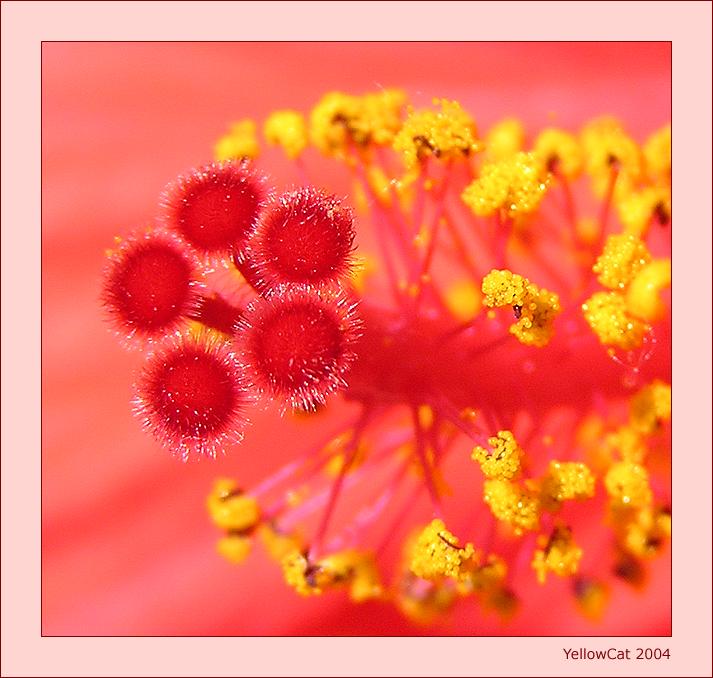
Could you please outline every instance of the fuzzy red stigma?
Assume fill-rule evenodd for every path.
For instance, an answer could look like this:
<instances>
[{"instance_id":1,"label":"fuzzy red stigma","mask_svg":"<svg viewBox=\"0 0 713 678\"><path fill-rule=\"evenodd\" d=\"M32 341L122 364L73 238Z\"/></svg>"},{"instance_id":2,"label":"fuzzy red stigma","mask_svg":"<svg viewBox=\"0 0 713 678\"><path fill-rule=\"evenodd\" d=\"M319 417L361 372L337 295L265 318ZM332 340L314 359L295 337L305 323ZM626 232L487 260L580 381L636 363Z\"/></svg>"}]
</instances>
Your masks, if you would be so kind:
<instances>
[{"instance_id":1,"label":"fuzzy red stigma","mask_svg":"<svg viewBox=\"0 0 713 678\"><path fill-rule=\"evenodd\" d=\"M254 376L259 389L281 399L295 408L314 409L325 402L327 396L338 388L346 386L344 378L354 358L352 347L359 333L360 322L355 313L355 304L341 291L321 292L308 287L291 286L277 288L269 297L256 299L247 309L239 325L239 334L242 338L244 360Z\"/></svg>"},{"instance_id":2,"label":"fuzzy red stigma","mask_svg":"<svg viewBox=\"0 0 713 678\"><path fill-rule=\"evenodd\" d=\"M128 340L132 339L153 341L178 328L187 314L191 313L195 308L198 297L198 263L188 247L175 236L165 233L149 231L128 239L114 252L110 254L110 261L105 274L102 296L103 303L115 328Z\"/></svg>"},{"instance_id":3,"label":"fuzzy red stigma","mask_svg":"<svg viewBox=\"0 0 713 678\"><path fill-rule=\"evenodd\" d=\"M320 285L337 281L349 273L355 232L352 212L333 196L325 194L312 187L306 187L287 193L268 203L260 219L253 241L255 264L262 278L269 287L283 283L297 283Z\"/></svg>"},{"instance_id":4,"label":"fuzzy red stigma","mask_svg":"<svg viewBox=\"0 0 713 678\"><path fill-rule=\"evenodd\" d=\"M164 224L181 235L198 251L208 256L222 257L234 251L242 257L249 239L255 229L259 213L266 196L265 180L255 171L247 161L231 162L211 163L180 177L166 189L162 202Z\"/></svg>"},{"instance_id":5,"label":"fuzzy red stigma","mask_svg":"<svg viewBox=\"0 0 713 678\"><path fill-rule=\"evenodd\" d=\"M171 341L149 357L136 387L135 410L155 438L185 460L193 456L214 456L226 446L241 441L246 422L245 411L250 402L244 371L228 344L207 335L196 338L181 338Z\"/></svg>"}]
</instances>

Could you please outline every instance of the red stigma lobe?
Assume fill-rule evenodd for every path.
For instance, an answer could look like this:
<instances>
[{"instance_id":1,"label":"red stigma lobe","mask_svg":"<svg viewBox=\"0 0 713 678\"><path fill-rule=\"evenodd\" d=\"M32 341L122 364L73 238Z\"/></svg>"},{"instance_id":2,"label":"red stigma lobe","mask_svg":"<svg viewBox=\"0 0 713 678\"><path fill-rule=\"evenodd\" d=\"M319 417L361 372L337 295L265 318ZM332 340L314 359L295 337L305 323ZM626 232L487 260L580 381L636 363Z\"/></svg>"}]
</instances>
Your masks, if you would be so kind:
<instances>
[{"instance_id":1,"label":"red stigma lobe","mask_svg":"<svg viewBox=\"0 0 713 678\"><path fill-rule=\"evenodd\" d=\"M316 285L336 282L349 273L351 252L353 248L354 230L352 212L334 197L309 187L286 193L268 204L260 219L253 241L256 266L266 284L272 286L283 283L300 283Z\"/></svg>"},{"instance_id":2,"label":"red stigma lobe","mask_svg":"<svg viewBox=\"0 0 713 678\"><path fill-rule=\"evenodd\" d=\"M246 162L209 163L179 179L167 191L163 202L164 220L167 226L178 233L200 252L207 255L224 255L232 250L243 253L254 230L265 195L263 180Z\"/></svg>"},{"instance_id":3,"label":"red stigma lobe","mask_svg":"<svg viewBox=\"0 0 713 678\"><path fill-rule=\"evenodd\" d=\"M170 235L157 233L147 233L142 237L127 240L112 257L105 279L102 295L104 303L116 328L129 338L138 337L152 339L176 329L184 316L193 310L197 296L197 263L183 243Z\"/></svg>"}]
</instances>

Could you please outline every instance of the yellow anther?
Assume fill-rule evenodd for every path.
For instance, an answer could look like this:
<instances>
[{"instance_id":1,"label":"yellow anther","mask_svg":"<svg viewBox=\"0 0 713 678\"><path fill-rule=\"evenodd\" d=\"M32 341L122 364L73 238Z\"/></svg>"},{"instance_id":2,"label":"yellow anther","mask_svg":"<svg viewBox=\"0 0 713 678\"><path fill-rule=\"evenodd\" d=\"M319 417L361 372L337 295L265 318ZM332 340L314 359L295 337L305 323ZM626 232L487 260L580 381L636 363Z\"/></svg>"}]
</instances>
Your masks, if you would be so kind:
<instances>
[{"instance_id":1,"label":"yellow anther","mask_svg":"<svg viewBox=\"0 0 713 678\"><path fill-rule=\"evenodd\" d=\"M259 527L257 533L270 557L277 561L282 561L288 554L301 551L304 546L303 540L298 535L294 534L284 533L276 529L274 525L262 523Z\"/></svg>"},{"instance_id":2,"label":"yellow anther","mask_svg":"<svg viewBox=\"0 0 713 678\"><path fill-rule=\"evenodd\" d=\"M519 311L520 319L510 327L510 332L517 337L522 344L540 347L545 346L550 340L554 331L554 321L560 310L559 299L558 295L543 288L538 288L532 284L528 284L528 295Z\"/></svg>"},{"instance_id":3,"label":"yellow anther","mask_svg":"<svg viewBox=\"0 0 713 678\"><path fill-rule=\"evenodd\" d=\"M414 545L410 565L411 572L422 579L433 580L444 576L459 581L465 580L475 564L474 558L475 552L473 545L469 543L461 547L457 538L447 530L442 520L434 519L419 535Z\"/></svg>"},{"instance_id":4,"label":"yellow anther","mask_svg":"<svg viewBox=\"0 0 713 678\"><path fill-rule=\"evenodd\" d=\"M539 524L540 506L537 494L533 491L506 480L486 480L484 484L484 500L496 518L510 525L515 533L519 535L524 531L538 530Z\"/></svg>"},{"instance_id":5,"label":"yellow anther","mask_svg":"<svg viewBox=\"0 0 713 678\"><path fill-rule=\"evenodd\" d=\"M506 118L494 125L488 132L484 140L485 154L488 161L498 161L509 157L522 150L525 139L525 131L521 122L515 118Z\"/></svg>"},{"instance_id":6,"label":"yellow anther","mask_svg":"<svg viewBox=\"0 0 713 678\"><path fill-rule=\"evenodd\" d=\"M582 171L583 160L581 147L576 137L572 134L556 128L547 128L540 133L534 143L533 150L543 161L546 167L550 169L555 175L560 174L570 180L576 179Z\"/></svg>"},{"instance_id":7,"label":"yellow anther","mask_svg":"<svg viewBox=\"0 0 713 678\"><path fill-rule=\"evenodd\" d=\"M603 582L586 579L578 579L574 585L576 602L579 609L584 616L592 621L599 621L603 617L609 598L610 593L608 588Z\"/></svg>"},{"instance_id":8,"label":"yellow anther","mask_svg":"<svg viewBox=\"0 0 713 678\"><path fill-rule=\"evenodd\" d=\"M617 234L608 236L602 253L598 258L592 269L598 280L602 285L611 289L624 289L644 266L650 261L650 254L645 244L637 237L630 234Z\"/></svg>"},{"instance_id":9,"label":"yellow anther","mask_svg":"<svg viewBox=\"0 0 713 678\"><path fill-rule=\"evenodd\" d=\"M643 158L641 150L634 140L626 134L619 122L612 118L600 118L592 121L583 128L580 138L584 152L586 170L591 175L595 193L601 197L606 193L613 168L618 171L614 193L618 197L631 193L632 188L643 178Z\"/></svg>"},{"instance_id":10,"label":"yellow anther","mask_svg":"<svg viewBox=\"0 0 713 678\"><path fill-rule=\"evenodd\" d=\"M611 449L616 451L622 461L630 462L635 464L639 464L643 462L647 453L647 448L646 443L640 432L631 426L622 426L615 431L607 435L605 439L605 445Z\"/></svg>"},{"instance_id":11,"label":"yellow anther","mask_svg":"<svg viewBox=\"0 0 713 678\"><path fill-rule=\"evenodd\" d=\"M667 510L646 508L637 512L632 520L626 524L620 531L620 543L625 550L636 557L649 558L658 554L671 533L671 515Z\"/></svg>"},{"instance_id":12,"label":"yellow anther","mask_svg":"<svg viewBox=\"0 0 713 678\"><path fill-rule=\"evenodd\" d=\"M402 128L394 138L393 147L396 152L402 154L406 168L410 170L416 168L423 159L431 155L441 159L450 159L461 158L480 150L480 143L477 138L476 124L457 102L444 99L434 99L434 106L439 106L440 110L425 109L416 111L410 110Z\"/></svg>"},{"instance_id":13,"label":"yellow anther","mask_svg":"<svg viewBox=\"0 0 713 678\"><path fill-rule=\"evenodd\" d=\"M355 602L362 602L372 599L380 598L384 593L373 554L350 549L330 555L319 561L319 567L330 576L333 583L348 583L350 598Z\"/></svg>"},{"instance_id":14,"label":"yellow anther","mask_svg":"<svg viewBox=\"0 0 713 678\"><path fill-rule=\"evenodd\" d=\"M654 433L663 421L668 421L671 417L671 387L662 381L657 380L641 389L632 399L630 407L630 417L633 427L645 434Z\"/></svg>"},{"instance_id":15,"label":"yellow anther","mask_svg":"<svg viewBox=\"0 0 713 678\"><path fill-rule=\"evenodd\" d=\"M617 292L597 292L582 305L582 311L587 322L602 344L628 350L641 346L644 337L649 330L649 326L628 313L624 296Z\"/></svg>"},{"instance_id":16,"label":"yellow anther","mask_svg":"<svg viewBox=\"0 0 713 678\"><path fill-rule=\"evenodd\" d=\"M671 285L671 259L658 259L652 261L640 270L631 283L626 293L626 305L630 313L643 320L650 321L660 320L667 310L660 297L660 293Z\"/></svg>"},{"instance_id":17,"label":"yellow anther","mask_svg":"<svg viewBox=\"0 0 713 678\"><path fill-rule=\"evenodd\" d=\"M477 216L490 216L502 211L510 218L515 218L533 213L538 208L550 182L550 175L541 159L533 153L524 153L520 152L509 158L496 162L492 162L484 165L478 178L465 188L461 196L463 201Z\"/></svg>"},{"instance_id":18,"label":"yellow anther","mask_svg":"<svg viewBox=\"0 0 713 678\"><path fill-rule=\"evenodd\" d=\"M571 500L584 500L594 496L595 488L595 477L585 463L577 462L569 462L551 461L541 483L541 495L543 503L552 505L555 510L561 502Z\"/></svg>"},{"instance_id":19,"label":"yellow anther","mask_svg":"<svg viewBox=\"0 0 713 678\"><path fill-rule=\"evenodd\" d=\"M538 538L539 548L534 553L532 564L540 584L545 584L547 573L551 572L560 577L567 577L577 573L583 550L574 542L570 528L562 526L557 526L549 537L542 535Z\"/></svg>"},{"instance_id":20,"label":"yellow anther","mask_svg":"<svg viewBox=\"0 0 713 678\"><path fill-rule=\"evenodd\" d=\"M260 511L257 501L252 497L241 492L234 481L227 479L220 479L215 482L213 490L207 499L207 507L213 521L219 528L236 532L244 532L254 527L260 521Z\"/></svg>"},{"instance_id":21,"label":"yellow anther","mask_svg":"<svg viewBox=\"0 0 713 678\"><path fill-rule=\"evenodd\" d=\"M231 124L228 134L219 139L214 148L214 156L217 161L223 161L232 159L247 158L255 159L259 154L260 148L256 131L257 130L256 123L250 119L244 119Z\"/></svg>"},{"instance_id":22,"label":"yellow anther","mask_svg":"<svg viewBox=\"0 0 713 678\"><path fill-rule=\"evenodd\" d=\"M671 125L669 124L652 134L647 140L644 145L643 150L648 175L653 179L670 181L671 171Z\"/></svg>"},{"instance_id":23,"label":"yellow anther","mask_svg":"<svg viewBox=\"0 0 713 678\"><path fill-rule=\"evenodd\" d=\"M464 322L471 320L478 314L482 307L483 296L478 286L470 280L460 280L452 284L446 289L445 296L445 302L450 312L455 318Z\"/></svg>"},{"instance_id":24,"label":"yellow anther","mask_svg":"<svg viewBox=\"0 0 713 678\"><path fill-rule=\"evenodd\" d=\"M664 186L648 186L640 190L631 192L616 202L617 211L625 232L643 238L647 233L652 223L657 221L661 224L667 223L671 216L671 200L670 187Z\"/></svg>"},{"instance_id":25,"label":"yellow anther","mask_svg":"<svg viewBox=\"0 0 713 678\"><path fill-rule=\"evenodd\" d=\"M494 269L483 278L481 290L485 296L484 302L487 307L523 306L527 293L527 288L529 281L525 278L508 270L498 270Z\"/></svg>"},{"instance_id":26,"label":"yellow anther","mask_svg":"<svg viewBox=\"0 0 713 678\"><path fill-rule=\"evenodd\" d=\"M248 537L236 534L230 534L220 539L219 539L216 545L217 552L224 558L230 562L236 564L243 562L247 557L251 550L252 540Z\"/></svg>"},{"instance_id":27,"label":"yellow anther","mask_svg":"<svg viewBox=\"0 0 713 678\"><path fill-rule=\"evenodd\" d=\"M605 487L613 503L613 508L642 508L650 505L653 497L649 484L648 474L645 468L638 464L624 461L614 464L608 471L605 478Z\"/></svg>"},{"instance_id":28,"label":"yellow anther","mask_svg":"<svg viewBox=\"0 0 713 678\"><path fill-rule=\"evenodd\" d=\"M289 110L280 110L272 113L264 123L263 132L268 143L281 146L288 158L293 159L297 158L308 145L307 125L304 117L299 111Z\"/></svg>"},{"instance_id":29,"label":"yellow anther","mask_svg":"<svg viewBox=\"0 0 713 678\"><path fill-rule=\"evenodd\" d=\"M526 278L506 270L493 270L484 277L481 288L485 296L484 303L490 307L512 307L517 319L510 327L510 331L523 344L541 347L548 343L554 331L554 320L560 311L559 296L543 288L539 288Z\"/></svg>"},{"instance_id":30,"label":"yellow anther","mask_svg":"<svg viewBox=\"0 0 713 678\"><path fill-rule=\"evenodd\" d=\"M372 93L361 96L354 96L338 92L331 92L323 96L311 112L310 119L310 137L315 146L325 155L341 155L352 143L363 148L370 144L389 145L401 126L401 113L406 100L406 94L400 90L389 89L378 93Z\"/></svg>"},{"instance_id":31,"label":"yellow anther","mask_svg":"<svg viewBox=\"0 0 713 678\"><path fill-rule=\"evenodd\" d=\"M482 471L486 478L508 480L516 477L519 473L521 466L521 459L525 454L510 431L499 431L496 436L488 439L491 451L479 446L474 448L471 458L479 463Z\"/></svg>"},{"instance_id":32,"label":"yellow anther","mask_svg":"<svg viewBox=\"0 0 713 678\"><path fill-rule=\"evenodd\" d=\"M322 593L322 586L329 583L328 579L322 576L318 567L310 563L305 554L299 551L292 551L285 556L282 560L282 567L285 580L288 585L295 589L296 592L303 596L318 595Z\"/></svg>"},{"instance_id":33,"label":"yellow anther","mask_svg":"<svg viewBox=\"0 0 713 678\"><path fill-rule=\"evenodd\" d=\"M379 597L384 593L372 554L349 549L329 555L316 562L310 562L304 552L292 551L282 559L283 572L287 583L302 595L317 595L328 589L348 585L351 599L358 602Z\"/></svg>"}]
</instances>

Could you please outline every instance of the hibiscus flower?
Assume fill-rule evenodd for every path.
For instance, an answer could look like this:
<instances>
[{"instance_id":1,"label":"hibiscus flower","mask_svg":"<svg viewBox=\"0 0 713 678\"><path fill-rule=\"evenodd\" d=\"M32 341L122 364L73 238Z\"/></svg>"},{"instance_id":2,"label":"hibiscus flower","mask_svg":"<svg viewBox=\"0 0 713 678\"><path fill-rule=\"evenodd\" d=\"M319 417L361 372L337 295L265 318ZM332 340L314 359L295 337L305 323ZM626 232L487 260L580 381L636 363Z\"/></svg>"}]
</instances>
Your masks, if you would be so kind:
<instances>
[{"instance_id":1,"label":"hibiscus flower","mask_svg":"<svg viewBox=\"0 0 713 678\"><path fill-rule=\"evenodd\" d=\"M46 634L319 634L664 634L670 631L670 263L670 47L656 44L336 44L46 45L44 49L43 412L43 629ZM216 213L212 204L179 216L177 206L197 203L196 182L218 176L203 195L225 199L225 177L255 184L255 222L223 248L196 236L196 214ZM124 340L144 350L124 352L102 324L98 296ZM127 407L133 392L152 437L143 435ZM158 261L162 276L149 277L145 288L126 282ZM176 313L155 317L156 295ZM162 454L160 441L190 463ZM251 402L256 393L270 403L264 411ZM168 392L181 417L158 398ZM159 205L161 190L183 172ZM290 217L308 228L292 234ZM112 262L102 281L106 247ZM110 238L134 234L112 248Z\"/></svg>"}]
</instances>

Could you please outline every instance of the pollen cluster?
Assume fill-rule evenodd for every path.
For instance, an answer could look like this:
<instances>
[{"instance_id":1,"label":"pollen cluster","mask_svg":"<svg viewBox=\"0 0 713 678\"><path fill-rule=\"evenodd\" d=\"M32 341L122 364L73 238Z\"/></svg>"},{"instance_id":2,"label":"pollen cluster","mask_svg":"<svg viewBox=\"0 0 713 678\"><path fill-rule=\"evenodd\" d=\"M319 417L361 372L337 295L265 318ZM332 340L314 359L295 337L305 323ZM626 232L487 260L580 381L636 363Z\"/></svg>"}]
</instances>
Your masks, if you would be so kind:
<instances>
[{"instance_id":1,"label":"pollen cluster","mask_svg":"<svg viewBox=\"0 0 713 678\"><path fill-rule=\"evenodd\" d=\"M468 571L473 567L474 547L469 543L461 547L457 538L447 530L442 520L435 519L419 535L414 548L410 569L415 575L424 579L432 579L442 576L462 580L466 578Z\"/></svg>"},{"instance_id":2,"label":"pollen cluster","mask_svg":"<svg viewBox=\"0 0 713 678\"><path fill-rule=\"evenodd\" d=\"M515 218L535 212L543 198L548 186L550 178L545 166L535 153L518 153L503 160L484 165L478 178L463 191L462 198L475 215L485 217L501 212L509 218Z\"/></svg>"},{"instance_id":3,"label":"pollen cluster","mask_svg":"<svg viewBox=\"0 0 713 678\"><path fill-rule=\"evenodd\" d=\"M552 337L554 330L554 321L560 310L559 298L557 294L536 286L526 278L507 270L493 270L483 278L482 289L485 305L491 307L512 307L518 321L510 325L510 331L522 344L539 347L546 345Z\"/></svg>"},{"instance_id":4,"label":"pollen cluster","mask_svg":"<svg viewBox=\"0 0 713 678\"><path fill-rule=\"evenodd\" d=\"M504 625L528 602L527 587L545 585L571 597L571 609L594 621L621 601L614 577L639 588L646 582L646 561L664 552L671 532L669 472L671 396L667 325L670 316L671 130L667 124L639 141L615 118L595 119L579 129L533 129L516 116L497 121L481 137L473 115L458 102L438 97L425 106L395 87L367 93L327 92L308 110L282 108L259 120L237 117L214 147L214 158L170 182L158 205L156 224L120 239L109 253L101 300L112 326L126 345L147 353L135 385L134 408L145 429L179 458L190 460L231 452L240 478L250 477L255 457L286 458L266 478L247 487L225 477L217 480L206 501L221 558L250 567L260 562L260 549L281 568L285 584L301 596L344 595L354 602L387 601L417 624L438 623L453 610L475 604L483 616L495 614ZM270 430L244 454L238 446L257 403L293 420L290 443L275 444ZM285 156L272 182L261 167L275 152L261 153L263 142ZM334 177L354 185L349 196L329 191ZM551 574L571 581L557 589ZM319 170L336 163L334 175Z\"/></svg>"},{"instance_id":5,"label":"pollen cluster","mask_svg":"<svg viewBox=\"0 0 713 678\"><path fill-rule=\"evenodd\" d=\"M481 447L476 447L473 452L472 458L479 463L485 477L494 479L509 480L519 474L523 452L510 431L499 431L497 436L489 438L488 442L491 447L490 452Z\"/></svg>"}]
</instances>

